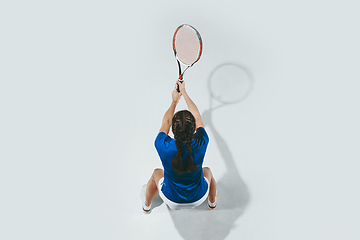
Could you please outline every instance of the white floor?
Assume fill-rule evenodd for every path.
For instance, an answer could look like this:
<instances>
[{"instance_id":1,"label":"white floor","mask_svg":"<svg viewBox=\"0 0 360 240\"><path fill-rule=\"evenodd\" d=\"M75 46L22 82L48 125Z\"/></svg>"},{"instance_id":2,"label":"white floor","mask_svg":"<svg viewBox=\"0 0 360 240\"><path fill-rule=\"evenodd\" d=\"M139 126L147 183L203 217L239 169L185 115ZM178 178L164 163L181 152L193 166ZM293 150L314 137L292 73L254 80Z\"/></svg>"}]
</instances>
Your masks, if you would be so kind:
<instances>
[{"instance_id":1,"label":"white floor","mask_svg":"<svg viewBox=\"0 0 360 240\"><path fill-rule=\"evenodd\" d=\"M329 239L333 240L358 239L359 209L360 112L360 63L359 4L354 1L262 1L241 3L237 1L207 2L134 1L125 3L113 1L62 1L54 4L38 1L0 3L1 44L0 49L0 183L1 189L0 222L0 239L215 239ZM218 208L214 211L207 210L205 204L194 210L172 211L156 196L151 215L142 214L140 192L155 167L162 167L153 144L163 116L171 102L171 92L177 77L177 67L171 47L172 32L182 23L192 24L200 31L205 46L201 60L185 74L187 90L202 113L210 139L205 165L211 168L218 183ZM210 110L210 103L217 104L209 95L210 74L223 64L236 64L249 72L251 86L241 101ZM186 108L182 100L177 109Z\"/></svg>"}]
</instances>

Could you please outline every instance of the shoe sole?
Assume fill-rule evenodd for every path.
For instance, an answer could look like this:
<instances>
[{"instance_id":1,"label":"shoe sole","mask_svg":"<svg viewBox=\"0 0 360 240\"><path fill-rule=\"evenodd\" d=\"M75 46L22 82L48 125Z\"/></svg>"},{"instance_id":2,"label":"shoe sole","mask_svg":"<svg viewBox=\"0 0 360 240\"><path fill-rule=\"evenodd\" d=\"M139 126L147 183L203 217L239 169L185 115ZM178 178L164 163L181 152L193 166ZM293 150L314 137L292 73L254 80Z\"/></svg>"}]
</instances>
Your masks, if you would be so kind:
<instances>
[{"instance_id":1,"label":"shoe sole","mask_svg":"<svg viewBox=\"0 0 360 240\"><path fill-rule=\"evenodd\" d=\"M142 209L145 214L150 214L151 213L151 209L149 210L148 211L143 208Z\"/></svg>"},{"instance_id":2,"label":"shoe sole","mask_svg":"<svg viewBox=\"0 0 360 240\"><path fill-rule=\"evenodd\" d=\"M216 207L217 206L213 207L211 207L208 203L208 207L210 210L214 210Z\"/></svg>"}]
</instances>

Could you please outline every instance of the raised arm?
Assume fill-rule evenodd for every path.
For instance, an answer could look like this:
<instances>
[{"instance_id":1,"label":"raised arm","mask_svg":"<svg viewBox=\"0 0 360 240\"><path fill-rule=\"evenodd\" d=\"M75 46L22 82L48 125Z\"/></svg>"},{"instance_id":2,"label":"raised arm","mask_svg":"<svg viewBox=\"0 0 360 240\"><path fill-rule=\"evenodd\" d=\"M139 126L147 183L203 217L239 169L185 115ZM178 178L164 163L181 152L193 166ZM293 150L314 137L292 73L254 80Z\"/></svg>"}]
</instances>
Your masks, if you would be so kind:
<instances>
[{"instance_id":1,"label":"raised arm","mask_svg":"<svg viewBox=\"0 0 360 240\"><path fill-rule=\"evenodd\" d=\"M162 125L159 131L159 132L163 132L166 134L168 134L170 130L170 128L172 124L172 119L177 105L180 99L181 95L176 89L176 85L172 93L172 102L169 108L166 112L164 116L162 121Z\"/></svg>"},{"instance_id":2,"label":"raised arm","mask_svg":"<svg viewBox=\"0 0 360 240\"><path fill-rule=\"evenodd\" d=\"M204 127L200 113L197 107L193 101L191 99L187 93L185 89L185 81L182 81L182 83L180 83L179 80L177 84L179 85L180 93L184 98L189 110L193 115L195 119L196 125L196 129L200 127Z\"/></svg>"}]
</instances>

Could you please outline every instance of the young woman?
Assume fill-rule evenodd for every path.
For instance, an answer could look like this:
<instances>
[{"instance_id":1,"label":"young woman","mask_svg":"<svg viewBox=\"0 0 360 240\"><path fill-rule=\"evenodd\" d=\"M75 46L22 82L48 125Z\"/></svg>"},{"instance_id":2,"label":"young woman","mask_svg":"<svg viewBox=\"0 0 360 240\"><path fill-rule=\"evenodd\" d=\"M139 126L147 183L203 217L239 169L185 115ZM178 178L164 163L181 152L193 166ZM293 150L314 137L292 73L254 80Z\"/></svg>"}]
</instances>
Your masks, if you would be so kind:
<instances>
[{"instance_id":1,"label":"young woman","mask_svg":"<svg viewBox=\"0 0 360 240\"><path fill-rule=\"evenodd\" d=\"M155 141L155 147L159 155L164 169L155 169L148 183L143 187L141 195L143 211L146 213L151 213L151 203L158 191L163 200L171 209L192 208L197 207L208 198L208 205L210 209L215 209L216 205L216 183L209 167L202 167L209 138L206 132L198 109L185 90L185 82L180 83L178 80L172 94L172 101L171 105L164 115L161 127ZM183 96L187 105L189 110L178 111L174 116L175 109L181 97ZM171 125L174 139L168 136ZM180 92L175 89L179 88Z\"/></svg>"}]
</instances>

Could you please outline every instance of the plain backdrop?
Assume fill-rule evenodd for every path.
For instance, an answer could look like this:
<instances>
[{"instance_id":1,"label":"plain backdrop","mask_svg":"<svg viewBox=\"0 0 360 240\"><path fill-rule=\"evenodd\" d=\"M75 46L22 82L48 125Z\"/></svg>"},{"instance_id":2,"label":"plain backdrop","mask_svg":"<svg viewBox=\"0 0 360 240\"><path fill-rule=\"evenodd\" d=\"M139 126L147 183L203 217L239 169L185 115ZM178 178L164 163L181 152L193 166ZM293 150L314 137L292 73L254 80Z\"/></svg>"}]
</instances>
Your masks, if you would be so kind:
<instances>
[{"instance_id":1,"label":"plain backdrop","mask_svg":"<svg viewBox=\"0 0 360 240\"><path fill-rule=\"evenodd\" d=\"M355 0L269 1L107 1L15 1L0 2L0 238L5 240L20 239L292 239L359 239L359 205L360 115L359 111L360 63L359 3ZM202 113L209 109L210 99L208 83L211 72L222 64L234 64L244 67L252 77L252 88L246 98L235 104L224 106L212 112L208 129L210 141L204 165L209 166L225 190L217 210L210 212L203 209L172 212L159 199L152 213L146 216L141 210L140 190L156 167L162 167L153 144L164 114L171 102L171 92L177 77L177 66L173 54L171 40L176 27L184 23L192 24L201 33L204 45L203 54L199 62L185 74L187 91ZM182 99L177 110L187 108ZM229 158L233 164L230 170L227 165ZM229 195L233 187L237 195ZM236 168L236 178L230 172Z\"/></svg>"}]
</instances>

